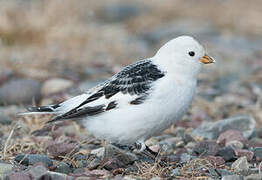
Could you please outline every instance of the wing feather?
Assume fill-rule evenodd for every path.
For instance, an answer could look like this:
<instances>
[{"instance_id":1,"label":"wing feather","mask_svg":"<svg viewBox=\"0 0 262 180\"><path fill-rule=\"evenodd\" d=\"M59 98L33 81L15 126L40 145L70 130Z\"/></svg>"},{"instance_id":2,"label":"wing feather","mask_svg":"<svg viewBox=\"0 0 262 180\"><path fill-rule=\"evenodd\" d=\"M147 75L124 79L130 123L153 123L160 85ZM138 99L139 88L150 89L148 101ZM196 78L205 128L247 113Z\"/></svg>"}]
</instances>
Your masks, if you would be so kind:
<instances>
[{"instance_id":1,"label":"wing feather","mask_svg":"<svg viewBox=\"0 0 262 180\"><path fill-rule=\"evenodd\" d=\"M84 115L90 116L104 112L116 108L119 103L113 97L117 94L121 92L122 96L127 95L131 96L136 95L129 103L135 105L143 103L145 101L153 82L163 77L164 77L165 73L158 69L156 65L154 65L150 59L139 61L126 67L121 71L115 75L109 80L99 85L87 92L84 97L87 99L79 101L72 109L72 105L70 109L66 108L67 104L66 102L62 103L60 108L65 107L68 111L61 111L61 114L57 113L57 116L50 121L52 122L64 119L74 118L81 117ZM47 111L50 109L43 108L43 110ZM71 100L69 98L68 102Z\"/></svg>"}]
</instances>

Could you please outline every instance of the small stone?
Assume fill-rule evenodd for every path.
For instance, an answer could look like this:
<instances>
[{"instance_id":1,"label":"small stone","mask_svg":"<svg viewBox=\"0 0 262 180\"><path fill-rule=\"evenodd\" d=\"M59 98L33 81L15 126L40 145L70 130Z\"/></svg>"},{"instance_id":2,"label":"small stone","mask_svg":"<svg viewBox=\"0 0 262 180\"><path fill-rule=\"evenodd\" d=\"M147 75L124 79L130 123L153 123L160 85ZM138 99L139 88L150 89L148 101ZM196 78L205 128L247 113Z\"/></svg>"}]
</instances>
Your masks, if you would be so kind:
<instances>
[{"instance_id":1,"label":"small stone","mask_svg":"<svg viewBox=\"0 0 262 180\"><path fill-rule=\"evenodd\" d=\"M82 174L87 170L84 168L77 168L73 170L73 174Z\"/></svg>"},{"instance_id":2,"label":"small stone","mask_svg":"<svg viewBox=\"0 0 262 180\"><path fill-rule=\"evenodd\" d=\"M247 157L247 160L250 161L253 159L254 155L255 154L251 151L242 149L235 149L235 153L237 157L243 157L243 156Z\"/></svg>"},{"instance_id":3,"label":"small stone","mask_svg":"<svg viewBox=\"0 0 262 180\"><path fill-rule=\"evenodd\" d=\"M230 175L234 175L234 173L229 171L225 169L216 169L216 170L220 176L224 177L225 176Z\"/></svg>"},{"instance_id":4,"label":"small stone","mask_svg":"<svg viewBox=\"0 0 262 180\"><path fill-rule=\"evenodd\" d=\"M31 165L33 165L40 162L44 164L48 167L52 166L53 164L52 160L45 155L35 154L29 154L23 155L25 154L19 154L21 155L17 155L14 160L17 162L22 164L26 166Z\"/></svg>"},{"instance_id":5,"label":"small stone","mask_svg":"<svg viewBox=\"0 0 262 180\"><path fill-rule=\"evenodd\" d=\"M87 155L81 154L78 154L74 155L74 157L75 163L78 168L86 168L90 162L89 160L89 156Z\"/></svg>"},{"instance_id":6,"label":"small stone","mask_svg":"<svg viewBox=\"0 0 262 180\"><path fill-rule=\"evenodd\" d=\"M167 145L168 147L172 147L173 149L173 146L180 143L181 141L183 144L183 141L181 137L172 137L164 139L159 142L160 145Z\"/></svg>"},{"instance_id":7,"label":"small stone","mask_svg":"<svg viewBox=\"0 0 262 180\"><path fill-rule=\"evenodd\" d=\"M109 171L105 170L102 170L99 169L95 170L91 170L93 171L86 170L82 173L76 174L73 175L75 176L79 176L77 177L81 176L94 177L96 178L94 179L106 179L109 175Z\"/></svg>"},{"instance_id":8,"label":"small stone","mask_svg":"<svg viewBox=\"0 0 262 180\"><path fill-rule=\"evenodd\" d=\"M87 168L90 170L96 169L100 164L101 163L101 159L100 159L96 157L97 158L95 158L91 161L90 162L89 164L88 162Z\"/></svg>"},{"instance_id":9,"label":"small stone","mask_svg":"<svg viewBox=\"0 0 262 180\"><path fill-rule=\"evenodd\" d=\"M76 179L74 177L66 175L66 174L59 173L50 171L46 171L48 172L41 178L45 179L58 180L66 180L64 179L68 180L71 180Z\"/></svg>"},{"instance_id":10,"label":"small stone","mask_svg":"<svg viewBox=\"0 0 262 180\"><path fill-rule=\"evenodd\" d=\"M176 168L172 170L170 176L180 176L181 175L181 171L180 168Z\"/></svg>"},{"instance_id":11,"label":"small stone","mask_svg":"<svg viewBox=\"0 0 262 180\"><path fill-rule=\"evenodd\" d=\"M218 144L214 141L202 141L198 143L197 143L195 147L193 148L193 152L197 153L195 154L198 155L204 156L207 155L213 155L213 156L217 154L219 148Z\"/></svg>"},{"instance_id":12,"label":"small stone","mask_svg":"<svg viewBox=\"0 0 262 180\"><path fill-rule=\"evenodd\" d=\"M180 162L181 164L189 162L191 159L192 161L192 156L186 153L182 153L180 157Z\"/></svg>"},{"instance_id":13,"label":"small stone","mask_svg":"<svg viewBox=\"0 0 262 180\"><path fill-rule=\"evenodd\" d=\"M221 166L221 165L225 164L225 161L222 157L218 156L207 156L206 158L209 162L215 166Z\"/></svg>"},{"instance_id":14,"label":"small stone","mask_svg":"<svg viewBox=\"0 0 262 180\"><path fill-rule=\"evenodd\" d=\"M3 70L1 67L0 72L0 86L3 82L4 83L14 75L14 72L10 69L3 68Z\"/></svg>"},{"instance_id":15,"label":"small stone","mask_svg":"<svg viewBox=\"0 0 262 180\"><path fill-rule=\"evenodd\" d=\"M235 140L231 141L230 141L225 144L225 146L230 146L234 149L241 149L245 146L244 145L242 142Z\"/></svg>"},{"instance_id":16,"label":"small stone","mask_svg":"<svg viewBox=\"0 0 262 180\"><path fill-rule=\"evenodd\" d=\"M219 175L214 168L208 168L209 173L209 177L210 176L214 178L217 179L219 178Z\"/></svg>"},{"instance_id":17,"label":"small stone","mask_svg":"<svg viewBox=\"0 0 262 180\"><path fill-rule=\"evenodd\" d=\"M90 152L90 154L93 154L97 156L95 157L102 158L103 158L105 152L105 148L104 147L100 147L102 148L95 149Z\"/></svg>"},{"instance_id":18,"label":"small stone","mask_svg":"<svg viewBox=\"0 0 262 180\"><path fill-rule=\"evenodd\" d=\"M10 125L12 121L11 120L9 117L3 114L0 114L0 124L5 125Z\"/></svg>"},{"instance_id":19,"label":"small stone","mask_svg":"<svg viewBox=\"0 0 262 180\"><path fill-rule=\"evenodd\" d=\"M132 164L137 158L135 155L129 152L126 152L110 144L105 147L105 151L103 159L105 169L109 170L113 170L119 168L123 168L127 166L128 165Z\"/></svg>"},{"instance_id":20,"label":"small stone","mask_svg":"<svg viewBox=\"0 0 262 180\"><path fill-rule=\"evenodd\" d=\"M223 145L224 145L229 142L232 141L239 141L244 144L245 144L247 140L242 134L243 133L237 130L229 129L231 130L228 130L220 134L220 136L218 138L217 143Z\"/></svg>"},{"instance_id":21,"label":"small stone","mask_svg":"<svg viewBox=\"0 0 262 180\"><path fill-rule=\"evenodd\" d=\"M124 175L123 180L135 180L137 179L130 176L125 176Z\"/></svg>"},{"instance_id":22,"label":"small stone","mask_svg":"<svg viewBox=\"0 0 262 180\"><path fill-rule=\"evenodd\" d=\"M190 133L193 137L198 136L196 137L201 137L209 139L217 139L220 134L230 129L238 130L238 131L242 132L244 137L248 139L255 131L255 127L256 123L253 117L247 116L238 116L230 118L221 120L214 122L206 122L202 123L199 127L195 129Z\"/></svg>"},{"instance_id":23,"label":"small stone","mask_svg":"<svg viewBox=\"0 0 262 180\"><path fill-rule=\"evenodd\" d=\"M41 93L45 96L57 93L64 91L73 86L73 82L69 80L58 78L53 78L55 79L50 79L44 82L43 87L42 85Z\"/></svg>"},{"instance_id":24,"label":"small stone","mask_svg":"<svg viewBox=\"0 0 262 180\"><path fill-rule=\"evenodd\" d=\"M232 164L231 168L235 170L240 172L243 171L247 171L249 168L249 166L246 156L244 156L239 158Z\"/></svg>"},{"instance_id":25,"label":"small stone","mask_svg":"<svg viewBox=\"0 0 262 180\"><path fill-rule=\"evenodd\" d=\"M237 175L228 175L223 177L222 176L222 180L243 180L245 179L241 176Z\"/></svg>"},{"instance_id":26,"label":"small stone","mask_svg":"<svg viewBox=\"0 0 262 180\"><path fill-rule=\"evenodd\" d=\"M231 161L236 159L235 152L234 154L234 149L232 147L228 146L225 147L219 150L217 154L222 157L225 161Z\"/></svg>"},{"instance_id":27,"label":"small stone","mask_svg":"<svg viewBox=\"0 0 262 180\"><path fill-rule=\"evenodd\" d=\"M157 152L159 152L161 148L160 145L157 144L149 147L153 152L159 153Z\"/></svg>"},{"instance_id":28,"label":"small stone","mask_svg":"<svg viewBox=\"0 0 262 180\"><path fill-rule=\"evenodd\" d=\"M252 174L247 176L243 179L246 180L261 180L262 178L262 174Z\"/></svg>"},{"instance_id":29,"label":"small stone","mask_svg":"<svg viewBox=\"0 0 262 180\"><path fill-rule=\"evenodd\" d=\"M41 86L39 82L31 79L15 79L17 80L12 80L8 82L1 87L0 88L0 104L4 105L19 104L17 105L24 104L31 104L33 100L37 102L39 102L41 96L40 94L40 90Z\"/></svg>"},{"instance_id":30,"label":"small stone","mask_svg":"<svg viewBox=\"0 0 262 180\"><path fill-rule=\"evenodd\" d=\"M10 172L11 172L13 166L10 164L4 163L0 163L0 180L1 178L2 177L6 174Z\"/></svg>"},{"instance_id":31,"label":"small stone","mask_svg":"<svg viewBox=\"0 0 262 180\"><path fill-rule=\"evenodd\" d=\"M125 173L128 174L133 174L139 171L138 167L136 165L132 165L130 166L125 169Z\"/></svg>"},{"instance_id":32,"label":"small stone","mask_svg":"<svg viewBox=\"0 0 262 180\"><path fill-rule=\"evenodd\" d=\"M183 137L182 137L184 142L187 144L188 143L192 142L196 142L194 138L189 134L185 133Z\"/></svg>"},{"instance_id":33,"label":"small stone","mask_svg":"<svg viewBox=\"0 0 262 180\"><path fill-rule=\"evenodd\" d=\"M161 180L163 178L158 177L154 177L149 180Z\"/></svg>"},{"instance_id":34,"label":"small stone","mask_svg":"<svg viewBox=\"0 0 262 180\"><path fill-rule=\"evenodd\" d=\"M188 149L193 149L194 147L195 145L196 147L196 143L194 142L190 142L184 147Z\"/></svg>"},{"instance_id":35,"label":"small stone","mask_svg":"<svg viewBox=\"0 0 262 180\"><path fill-rule=\"evenodd\" d=\"M33 179L39 179L43 178L43 177L47 172L48 171L47 168L42 165L37 165L34 167L30 168L30 170L28 172L32 178Z\"/></svg>"},{"instance_id":36,"label":"small stone","mask_svg":"<svg viewBox=\"0 0 262 180\"><path fill-rule=\"evenodd\" d=\"M15 180L32 180L31 175L29 173L25 172L13 172L4 178L2 179Z\"/></svg>"},{"instance_id":37,"label":"small stone","mask_svg":"<svg viewBox=\"0 0 262 180\"><path fill-rule=\"evenodd\" d=\"M185 145L184 141L180 141L175 144L175 145L177 148L181 148L185 146Z\"/></svg>"},{"instance_id":38,"label":"small stone","mask_svg":"<svg viewBox=\"0 0 262 180\"><path fill-rule=\"evenodd\" d=\"M64 156L68 154L69 153L77 152L79 149L79 148L76 143L57 142L52 142L51 144L47 145L47 150L49 154L50 152L50 155L56 158L60 156Z\"/></svg>"},{"instance_id":39,"label":"small stone","mask_svg":"<svg viewBox=\"0 0 262 180\"><path fill-rule=\"evenodd\" d=\"M262 147L257 147L253 149L254 155L258 160L262 160Z\"/></svg>"},{"instance_id":40,"label":"small stone","mask_svg":"<svg viewBox=\"0 0 262 180\"><path fill-rule=\"evenodd\" d=\"M90 180L90 177L76 177L75 180Z\"/></svg>"},{"instance_id":41,"label":"small stone","mask_svg":"<svg viewBox=\"0 0 262 180\"><path fill-rule=\"evenodd\" d=\"M59 162L56 166L55 170L54 171L59 173L68 174L72 172L72 170L68 164L64 162Z\"/></svg>"}]
</instances>

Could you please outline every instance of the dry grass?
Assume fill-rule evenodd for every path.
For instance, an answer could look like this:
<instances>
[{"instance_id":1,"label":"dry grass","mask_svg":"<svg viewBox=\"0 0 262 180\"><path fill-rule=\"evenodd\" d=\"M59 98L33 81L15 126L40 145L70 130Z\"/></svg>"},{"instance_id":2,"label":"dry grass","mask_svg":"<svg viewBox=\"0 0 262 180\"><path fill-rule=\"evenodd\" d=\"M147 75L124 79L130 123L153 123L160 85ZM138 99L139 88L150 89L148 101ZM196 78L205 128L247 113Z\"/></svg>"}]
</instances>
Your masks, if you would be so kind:
<instances>
[{"instance_id":1,"label":"dry grass","mask_svg":"<svg viewBox=\"0 0 262 180\"><path fill-rule=\"evenodd\" d=\"M12 1L0 1L0 35L1 43L0 61L2 66L11 68L24 75L34 77L44 78L57 75L57 69L52 69L52 62L57 61L69 67L81 70L82 66L88 66L98 62L104 61L109 64L113 62L121 64L127 64L139 58L152 56L155 50L143 50L134 43L130 43L127 38L138 35L148 30L166 23L171 23L180 19L190 19L211 22L226 33L234 32L234 33L259 35L262 31L262 24L260 20L262 16L261 1L257 0L250 2L244 0L238 1L235 0L222 2L218 1L208 1L203 0L196 3L180 0L175 2L170 0L148 2L132 1L132 3L136 3L149 8L138 16L124 22L121 25L117 23L109 24L102 24L99 15L103 7L113 3L124 2L117 0L102 0L98 2L94 1L75 1L65 0L62 4L57 0L29 1L29 3L22 3L12 0ZM28 72L23 72L24 69L32 69L33 76ZM39 72L43 76L37 75Z\"/></svg>"},{"instance_id":2,"label":"dry grass","mask_svg":"<svg viewBox=\"0 0 262 180\"><path fill-rule=\"evenodd\" d=\"M138 172L134 174L132 174L132 176L145 179L150 179L154 177L168 177L169 173L172 168L171 166L167 166L163 167L164 166L159 163L161 162L157 162L156 160L156 162L152 164L144 162L143 163L139 163L135 162L135 163L138 168Z\"/></svg>"},{"instance_id":3,"label":"dry grass","mask_svg":"<svg viewBox=\"0 0 262 180\"><path fill-rule=\"evenodd\" d=\"M36 129L37 129L41 128L46 120L45 118L38 118L34 116L30 116L32 117L24 117L23 119L19 119L13 126L8 128L9 130L9 134L4 144L4 147L1 153L2 155L3 153L2 159L5 160L9 160L13 159L15 155L19 154L34 153L42 154L45 153L44 143L40 140L35 138L36 137L31 136L31 132L32 132ZM30 127L30 129L28 132L28 127ZM47 137L43 137L44 140Z\"/></svg>"}]
</instances>

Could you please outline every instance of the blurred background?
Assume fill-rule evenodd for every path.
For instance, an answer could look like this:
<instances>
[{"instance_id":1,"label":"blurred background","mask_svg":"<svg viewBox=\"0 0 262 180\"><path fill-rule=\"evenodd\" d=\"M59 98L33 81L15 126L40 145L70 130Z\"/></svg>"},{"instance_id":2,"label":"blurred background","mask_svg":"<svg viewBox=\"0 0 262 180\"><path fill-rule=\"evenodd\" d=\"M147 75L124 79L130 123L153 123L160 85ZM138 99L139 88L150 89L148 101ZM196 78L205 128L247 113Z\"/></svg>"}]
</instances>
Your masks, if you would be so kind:
<instances>
[{"instance_id":1,"label":"blurred background","mask_svg":"<svg viewBox=\"0 0 262 180\"><path fill-rule=\"evenodd\" d=\"M198 121L207 120L217 120L239 114L250 114L256 118L257 122L262 123L261 101L262 73L262 1L231 0L227 1L215 0L201 0L197 1L191 0L163 0L159 1L117 0L82 1L78 0L0 0L0 111L8 115L14 113L16 108L33 103L42 105L61 101L88 89L119 71L122 67L139 59L150 57L167 41L180 35L191 35L201 42L207 50L218 62L214 65L205 66L199 78L198 96L195 100L188 117Z\"/></svg>"},{"instance_id":2,"label":"blurred background","mask_svg":"<svg viewBox=\"0 0 262 180\"><path fill-rule=\"evenodd\" d=\"M65 178L66 174L77 177L81 176L80 172L84 172L83 176L99 177L104 175L112 177L118 174L132 175L144 179L155 177L167 177L191 179L195 177L210 179L220 179L224 176L232 174L232 168L237 175L244 169L244 176L255 174L261 180L262 142L262 0L149 0L145 1L129 0L0 0L0 179L6 175L7 179L39 179L43 174L50 179ZM180 35L190 35L196 38L206 49L209 55L216 59L216 64L205 65L199 76L199 82L196 96L191 107L183 119L160 135L149 139L146 143L154 151L166 158L167 166L154 160L138 156L139 161L134 162L130 154L121 152L115 148L109 153L104 153L112 146L105 146L104 141L97 140L75 121L63 121L58 124L46 124L51 116L31 116L17 117L17 112L24 112L27 105L45 105L60 102L83 92L110 77L126 65L141 59L152 57L165 42ZM36 166L39 161L45 165ZM237 179L231 176L225 179ZM60 174L53 174L54 170ZM244 179L256 179L252 177Z\"/></svg>"}]
</instances>

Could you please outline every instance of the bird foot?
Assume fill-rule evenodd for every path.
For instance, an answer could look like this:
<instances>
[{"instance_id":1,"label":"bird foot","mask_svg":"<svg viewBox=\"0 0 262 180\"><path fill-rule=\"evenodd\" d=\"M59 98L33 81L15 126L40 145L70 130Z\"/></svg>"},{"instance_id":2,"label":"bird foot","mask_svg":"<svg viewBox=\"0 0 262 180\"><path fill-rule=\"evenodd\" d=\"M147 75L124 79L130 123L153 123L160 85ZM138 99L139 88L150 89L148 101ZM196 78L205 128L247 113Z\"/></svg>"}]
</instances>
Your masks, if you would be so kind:
<instances>
[{"instance_id":1,"label":"bird foot","mask_svg":"<svg viewBox=\"0 0 262 180\"><path fill-rule=\"evenodd\" d=\"M146 154L144 155L151 157L149 158L155 159L157 157L158 153L159 152L152 151L148 146L141 142L137 142L132 145L125 145L114 143L112 144L115 146L123 150L130 151L135 153L139 153Z\"/></svg>"}]
</instances>

